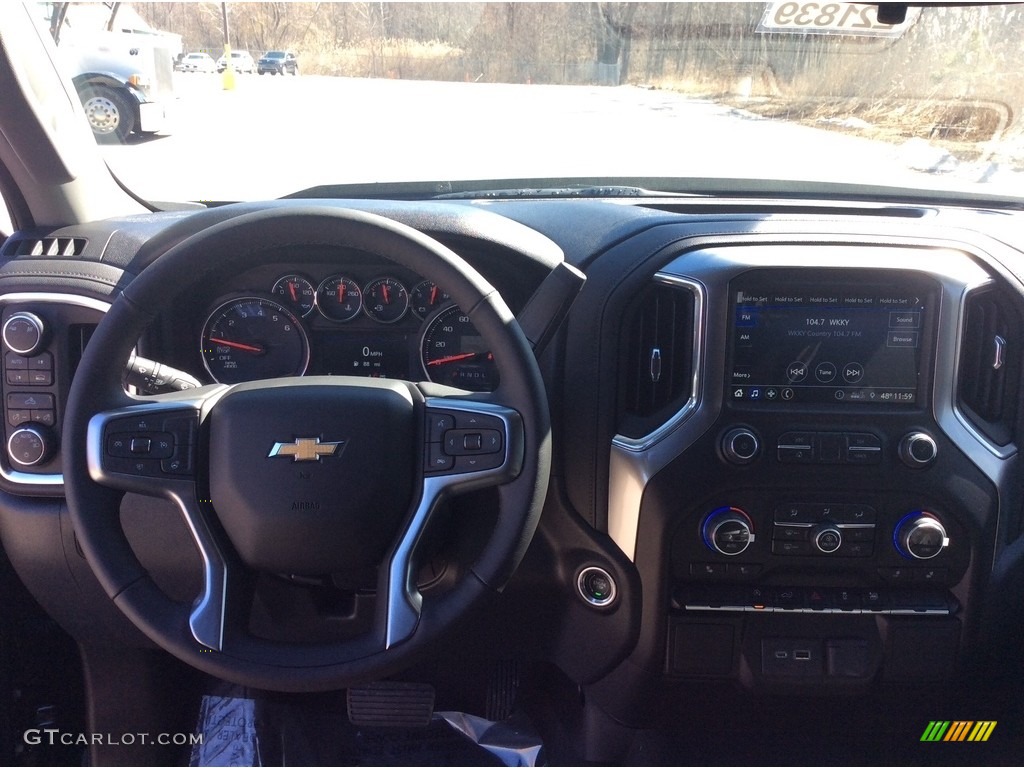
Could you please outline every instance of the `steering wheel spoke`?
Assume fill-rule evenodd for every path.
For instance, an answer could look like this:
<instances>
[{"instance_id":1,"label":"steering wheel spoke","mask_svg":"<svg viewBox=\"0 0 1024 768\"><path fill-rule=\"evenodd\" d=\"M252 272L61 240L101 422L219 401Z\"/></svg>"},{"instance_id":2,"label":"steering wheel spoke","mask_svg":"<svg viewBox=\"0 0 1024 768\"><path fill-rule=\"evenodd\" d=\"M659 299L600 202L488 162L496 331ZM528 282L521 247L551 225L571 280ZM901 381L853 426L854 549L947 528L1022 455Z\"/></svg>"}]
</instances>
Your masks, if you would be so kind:
<instances>
[{"instance_id":1,"label":"steering wheel spoke","mask_svg":"<svg viewBox=\"0 0 1024 768\"><path fill-rule=\"evenodd\" d=\"M386 647L391 647L405 640L415 631L422 605L422 598L416 585L413 555L433 512L443 498L454 494L506 483L516 478L521 470L524 453L524 435L521 417L515 410L483 399L473 400L450 397L427 397L426 402L425 444L423 453L424 471L422 489L417 506L388 563Z\"/></svg>"},{"instance_id":2,"label":"steering wheel spoke","mask_svg":"<svg viewBox=\"0 0 1024 768\"><path fill-rule=\"evenodd\" d=\"M194 485L197 474L198 434L200 417L214 397L223 393L227 387L219 385L189 391L184 395L177 393L130 401L131 405L101 412L93 416L89 422L86 447L89 473L93 480L110 488L167 498L182 492L183 485Z\"/></svg>"}]
</instances>

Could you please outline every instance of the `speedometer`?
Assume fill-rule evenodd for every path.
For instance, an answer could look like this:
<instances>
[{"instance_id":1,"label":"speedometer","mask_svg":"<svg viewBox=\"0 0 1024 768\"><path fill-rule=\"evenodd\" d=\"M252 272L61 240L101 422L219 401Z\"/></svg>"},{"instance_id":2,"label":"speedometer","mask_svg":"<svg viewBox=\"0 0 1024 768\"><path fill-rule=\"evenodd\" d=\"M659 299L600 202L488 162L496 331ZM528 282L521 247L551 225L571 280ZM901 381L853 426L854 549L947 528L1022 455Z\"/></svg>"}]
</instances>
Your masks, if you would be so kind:
<instances>
[{"instance_id":1,"label":"speedometer","mask_svg":"<svg viewBox=\"0 0 1024 768\"><path fill-rule=\"evenodd\" d=\"M212 312L205 323L202 335L202 357L206 369L217 382L228 384L277 377L303 375L309 363L309 344L305 331L294 314L276 301L260 297L246 296L232 299L222 304Z\"/></svg>"},{"instance_id":2,"label":"speedometer","mask_svg":"<svg viewBox=\"0 0 1024 768\"><path fill-rule=\"evenodd\" d=\"M469 317L456 306L451 306L438 313L427 323L421 343L421 356L426 374L430 381L474 391L490 391L498 386L498 374L493 355L487 348L483 338L474 327Z\"/></svg>"}]
</instances>

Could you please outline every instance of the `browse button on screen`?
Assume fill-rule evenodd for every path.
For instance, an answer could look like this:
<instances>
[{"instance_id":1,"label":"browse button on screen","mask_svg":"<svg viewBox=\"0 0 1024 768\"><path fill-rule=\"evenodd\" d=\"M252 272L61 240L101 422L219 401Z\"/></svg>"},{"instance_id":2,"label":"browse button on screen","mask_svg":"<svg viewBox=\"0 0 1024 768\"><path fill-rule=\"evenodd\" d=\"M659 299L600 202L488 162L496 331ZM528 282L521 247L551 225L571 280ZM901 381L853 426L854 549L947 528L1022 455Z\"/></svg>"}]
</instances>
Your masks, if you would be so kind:
<instances>
[{"instance_id":1,"label":"browse button on screen","mask_svg":"<svg viewBox=\"0 0 1024 768\"><path fill-rule=\"evenodd\" d=\"M917 348L920 334L916 331L890 330L888 334L887 343L887 347L904 347Z\"/></svg>"}]
</instances>

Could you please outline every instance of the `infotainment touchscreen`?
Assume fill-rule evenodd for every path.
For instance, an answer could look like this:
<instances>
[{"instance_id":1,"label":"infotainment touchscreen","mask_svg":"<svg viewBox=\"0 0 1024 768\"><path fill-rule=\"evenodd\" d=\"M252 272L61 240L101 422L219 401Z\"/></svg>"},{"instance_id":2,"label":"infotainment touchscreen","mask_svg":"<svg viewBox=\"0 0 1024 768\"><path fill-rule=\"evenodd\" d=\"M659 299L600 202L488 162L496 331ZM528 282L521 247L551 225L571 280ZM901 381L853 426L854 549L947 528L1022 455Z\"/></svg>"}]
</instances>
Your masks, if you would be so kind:
<instances>
[{"instance_id":1,"label":"infotainment touchscreen","mask_svg":"<svg viewBox=\"0 0 1024 768\"><path fill-rule=\"evenodd\" d=\"M928 348L928 290L907 285L848 283L812 287L797 283L783 284L777 280L733 284L732 345L727 383L730 400L765 403L828 403L915 404L919 399L922 356Z\"/></svg>"}]
</instances>

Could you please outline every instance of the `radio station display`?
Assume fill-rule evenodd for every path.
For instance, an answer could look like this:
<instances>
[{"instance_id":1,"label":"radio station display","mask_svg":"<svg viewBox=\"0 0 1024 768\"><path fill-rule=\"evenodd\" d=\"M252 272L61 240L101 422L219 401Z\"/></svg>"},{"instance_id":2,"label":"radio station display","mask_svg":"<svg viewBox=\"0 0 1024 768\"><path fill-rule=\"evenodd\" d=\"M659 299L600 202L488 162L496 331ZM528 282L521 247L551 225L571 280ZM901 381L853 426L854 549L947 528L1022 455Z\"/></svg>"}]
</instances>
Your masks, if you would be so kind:
<instances>
[{"instance_id":1,"label":"radio station display","mask_svg":"<svg viewBox=\"0 0 1024 768\"><path fill-rule=\"evenodd\" d=\"M846 286L824 290L758 285L733 289L730 362L727 381L727 398L734 402L761 403L826 403L915 404L919 399L922 357L928 345L926 326L929 299L927 292L909 288Z\"/></svg>"}]
</instances>

